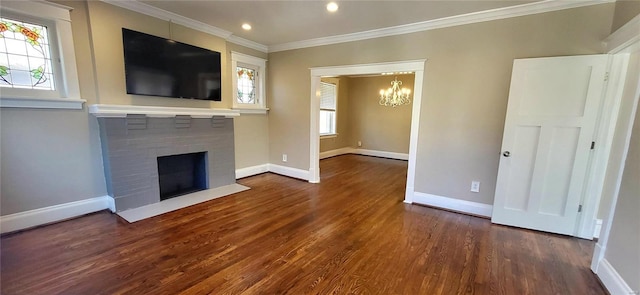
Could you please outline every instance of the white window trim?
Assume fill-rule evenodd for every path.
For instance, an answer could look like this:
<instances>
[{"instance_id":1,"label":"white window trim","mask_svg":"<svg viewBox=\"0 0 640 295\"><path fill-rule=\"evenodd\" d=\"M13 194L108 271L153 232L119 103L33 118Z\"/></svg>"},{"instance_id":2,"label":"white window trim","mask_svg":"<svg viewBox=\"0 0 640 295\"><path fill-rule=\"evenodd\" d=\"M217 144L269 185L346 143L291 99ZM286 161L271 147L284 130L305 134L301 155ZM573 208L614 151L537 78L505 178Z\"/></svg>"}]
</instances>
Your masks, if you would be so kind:
<instances>
[{"instance_id":1,"label":"white window trim","mask_svg":"<svg viewBox=\"0 0 640 295\"><path fill-rule=\"evenodd\" d=\"M232 64L231 63L232 75L233 99L233 108L239 111L243 114L265 114L269 110L266 106L266 90L265 86L266 60L261 58L256 57L236 52L231 52ZM255 104L248 104L238 103L237 96L237 74L236 72L238 63L248 64L258 69L258 78L256 81L256 100L259 102Z\"/></svg>"},{"instance_id":2,"label":"white window trim","mask_svg":"<svg viewBox=\"0 0 640 295\"><path fill-rule=\"evenodd\" d=\"M4 1L0 10L0 14L11 14L23 15L37 19L43 19L53 23L54 27L50 35L52 44L57 44L57 50L52 49L52 52L58 51L58 56L52 56L52 64L59 62L57 67L60 79L56 79L58 95L42 95L43 91L13 91L17 89L0 89L0 107L25 108L78 109L82 109L86 100L81 99L76 64L70 14L72 8L55 3L40 1Z\"/></svg>"}]
</instances>

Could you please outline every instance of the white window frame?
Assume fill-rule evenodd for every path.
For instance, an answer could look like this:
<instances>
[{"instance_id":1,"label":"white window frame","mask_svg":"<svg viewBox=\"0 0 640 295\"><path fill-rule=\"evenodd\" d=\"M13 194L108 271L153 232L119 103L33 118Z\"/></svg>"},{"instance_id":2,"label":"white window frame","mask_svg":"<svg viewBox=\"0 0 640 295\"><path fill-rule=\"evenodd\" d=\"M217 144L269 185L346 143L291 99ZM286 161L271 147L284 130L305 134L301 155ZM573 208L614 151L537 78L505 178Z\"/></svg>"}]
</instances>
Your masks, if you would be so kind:
<instances>
[{"instance_id":1,"label":"white window frame","mask_svg":"<svg viewBox=\"0 0 640 295\"><path fill-rule=\"evenodd\" d=\"M231 61L233 96L233 109L237 109L242 113L266 113L268 110L266 103L265 75L266 71L266 60L261 58L256 57L236 52L231 52ZM239 103L237 95L237 68L238 66L256 69L257 77L255 82L256 84L256 95L255 97L256 103Z\"/></svg>"},{"instance_id":2,"label":"white window frame","mask_svg":"<svg viewBox=\"0 0 640 295\"><path fill-rule=\"evenodd\" d=\"M333 125L335 129L333 133L320 133L320 138L328 138L337 137L338 133L337 131L338 119L338 87L340 87L336 84L331 83L327 82L320 82L320 84L324 84L331 85L334 87L335 100L335 109L333 109L334 113L333 119L334 119ZM319 110L319 114L318 114L320 117L320 112L328 110L320 108Z\"/></svg>"},{"instance_id":3,"label":"white window frame","mask_svg":"<svg viewBox=\"0 0 640 295\"><path fill-rule=\"evenodd\" d=\"M70 14L70 7L48 2L40 1L3 1L0 13L3 17L46 25L49 33L51 60L55 78L55 91L12 88L1 87L0 92L0 107L27 108L77 109L82 109L86 100L81 99L76 64Z\"/></svg>"}]
</instances>

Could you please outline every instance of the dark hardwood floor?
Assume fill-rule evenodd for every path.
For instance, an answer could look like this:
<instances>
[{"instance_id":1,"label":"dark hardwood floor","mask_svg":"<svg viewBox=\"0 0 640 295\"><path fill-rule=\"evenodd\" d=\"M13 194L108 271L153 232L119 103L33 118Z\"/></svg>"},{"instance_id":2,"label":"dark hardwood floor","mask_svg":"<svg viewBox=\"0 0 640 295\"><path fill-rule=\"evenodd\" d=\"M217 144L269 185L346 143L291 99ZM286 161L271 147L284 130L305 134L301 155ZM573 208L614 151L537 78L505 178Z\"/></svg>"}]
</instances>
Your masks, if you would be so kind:
<instances>
[{"instance_id":1,"label":"dark hardwood floor","mask_svg":"<svg viewBox=\"0 0 640 295\"><path fill-rule=\"evenodd\" d=\"M1 294L20 294L606 294L588 267L594 243L585 240L495 225L484 219L421 206L403 204L407 162L362 156L346 155L321 161L322 183L317 185L269 173L243 179L239 183L249 186L251 190L197 205L131 224L108 212L102 212L59 223L1 237Z\"/></svg>"}]
</instances>

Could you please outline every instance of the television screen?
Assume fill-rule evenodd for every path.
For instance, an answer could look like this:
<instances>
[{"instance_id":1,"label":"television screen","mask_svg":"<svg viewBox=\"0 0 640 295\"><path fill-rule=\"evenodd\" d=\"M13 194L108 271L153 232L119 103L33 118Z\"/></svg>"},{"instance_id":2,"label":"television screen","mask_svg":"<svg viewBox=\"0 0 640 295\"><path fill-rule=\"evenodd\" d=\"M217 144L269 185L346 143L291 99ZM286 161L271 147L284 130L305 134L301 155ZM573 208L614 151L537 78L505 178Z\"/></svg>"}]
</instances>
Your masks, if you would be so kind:
<instances>
[{"instance_id":1,"label":"television screen","mask_svg":"<svg viewBox=\"0 0 640 295\"><path fill-rule=\"evenodd\" d=\"M220 53L202 48L122 28L123 37L125 68L126 90L128 94L156 96L221 101L221 60Z\"/></svg>"}]
</instances>

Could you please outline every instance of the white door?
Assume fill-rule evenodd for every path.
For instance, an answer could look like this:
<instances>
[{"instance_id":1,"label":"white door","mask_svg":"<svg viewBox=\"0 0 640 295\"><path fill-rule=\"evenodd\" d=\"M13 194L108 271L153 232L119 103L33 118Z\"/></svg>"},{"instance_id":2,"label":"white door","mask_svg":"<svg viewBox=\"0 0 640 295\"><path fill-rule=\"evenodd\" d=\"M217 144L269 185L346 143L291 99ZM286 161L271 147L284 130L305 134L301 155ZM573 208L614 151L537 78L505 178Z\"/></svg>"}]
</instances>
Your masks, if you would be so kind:
<instances>
[{"instance_id":1,"label":"white door","mask_svg":"<svg viewBox=\"0 0 640 295\"><path fill-rule=\"evenodd\" d=\"M575 235L580 203L584 190L592 142L606 76L607 55L519 59L514 61L498 176L492 218L492 222L501 224L569 235Z\"/></svg>"}]
</instances>

